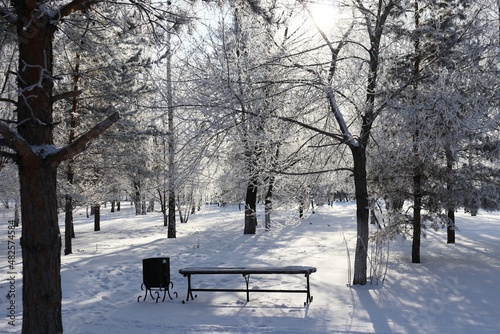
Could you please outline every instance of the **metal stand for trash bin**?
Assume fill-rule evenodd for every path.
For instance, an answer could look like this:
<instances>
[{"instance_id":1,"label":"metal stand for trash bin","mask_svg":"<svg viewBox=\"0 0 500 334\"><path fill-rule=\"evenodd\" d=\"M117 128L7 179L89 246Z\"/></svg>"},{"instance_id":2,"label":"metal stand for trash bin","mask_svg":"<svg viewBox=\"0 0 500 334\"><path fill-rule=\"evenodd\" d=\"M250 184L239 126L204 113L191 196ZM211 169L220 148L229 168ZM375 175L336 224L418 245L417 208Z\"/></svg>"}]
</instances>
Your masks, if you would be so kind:
<instances>
[{"instance_id":1,"label":"metal stand for trash bin","mask_svg":"<svg viewBox=\"0 0 500 334\"><path fill-rule=\"evenodd\" d=\"M141 290L145 290L145 294L144 297L140 296L137 299L138 303L142 297L145 302L149 291L149 295L157 302L160 297L160 292L163 291L163 297L162 302L164 301L167 293L171 300L173 299L169 290L173 288L173 284L170 280L170 258L149 258L142 260L143 268L143 282L141 285ZM153 296L152 290L156 290L156 297ZM173 292L176 299L178 296L177 292Z\"/></svg>"}]
</instances>

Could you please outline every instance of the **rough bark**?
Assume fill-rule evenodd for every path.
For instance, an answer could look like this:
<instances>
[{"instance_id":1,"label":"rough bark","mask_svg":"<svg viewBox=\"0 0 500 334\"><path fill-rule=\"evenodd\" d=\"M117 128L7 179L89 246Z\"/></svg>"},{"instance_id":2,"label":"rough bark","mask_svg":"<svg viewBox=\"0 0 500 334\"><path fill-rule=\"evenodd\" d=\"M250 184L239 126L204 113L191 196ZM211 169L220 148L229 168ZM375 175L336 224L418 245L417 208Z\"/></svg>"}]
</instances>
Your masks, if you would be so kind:
<instances>
[{"instance_id":1,"label":"rough bark","mask_svg":"<svg viewBox=\"0 0 500 334\"><path fill-rule=\"evenodd\" d=\"M55 26L50 24L46 15L37 16L35 4L30 2L19 2L16 11L19 16L17 23L19 42L18 86L20 93L18 99L18 132L28 146L37 147L36 152L32 152L22 149L17 152L20 156L19 166L22 224L22 237L21 241L23 264L23 333L62 333L60 261L61 241L57 212L56 187L56 173L59 162L47 160L46 154L50 153L50 148L53 144L52 97L53 86L52 71L53 64L52 43ZM24 22L30 22L25 28Z\"/></svg>"},{"instance_id":2,"label":"rough bark","mask_svg":"<svg viewBox=\"0 0 500 334\"><path fill-rule=\"evenodd\" d=\"M355 188L356 206L357 232L357 238L355 255L353 285L364 285L367 281L367 252L369 233L369 205L367 185L366 164L366 152L364 148L360 147L351 147L354 165L353 168Z\"/></svg>"},{"instance_id":3,"label":"rough bark","mask_svg":"<svg viewBox=\"0 0 500 334\"><path fill-rule=\"evenodd\" d=\"M30 158L23 157L19 166L19 174L21 189L22 235L21 241L23 264L23 333L62 333L61 299L62 295L61 289L60 264L61 240L57 212L56 189L56 167L37 155Z\"/></svg>"}]
</instances>

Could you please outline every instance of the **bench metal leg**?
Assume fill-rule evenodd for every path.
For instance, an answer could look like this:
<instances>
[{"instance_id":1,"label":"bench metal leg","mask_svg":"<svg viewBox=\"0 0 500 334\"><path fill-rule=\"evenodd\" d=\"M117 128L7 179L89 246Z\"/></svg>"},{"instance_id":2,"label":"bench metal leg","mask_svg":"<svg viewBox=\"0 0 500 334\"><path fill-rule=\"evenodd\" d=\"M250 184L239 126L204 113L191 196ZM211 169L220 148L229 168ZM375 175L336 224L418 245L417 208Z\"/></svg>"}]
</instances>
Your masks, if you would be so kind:
<instances>
[{"instance_id":1,"label":"bench metal leg","mask_svg":"<svg viewBox=\"0 0 500 334\"><path fill-rule=\"evenodd\" d=\"M313 300L313 296L311 296L310 291L310 287L309 276L310 275L306 274L307 286L307 292L306 303L305 301L304 306L307 306L307 304L312 302Z\"/></svg>"},{"instance_id":2,"label":"bench metal leg","mask_svg":"<svg viewBox=\"0 0 500 334\"><path fill-rule=\"evenodd\" d=\"M193 293L192 295L191 279L191 275L189 274L187 275L188 281L188 287L186 301L189 301L189 299L194 300Z\"/></svg>"},{"instance_id":3,"label":"bench metal leg","mask_svg":"<svg viewBox=\"0 0 500 334\"><path fill-rule=\"evenodd\" d=\"M249 284L250 274L243 274L243 275L245 279L246 284L246 288L247 302L249 302Z\"/></svg>"}]
</instances>

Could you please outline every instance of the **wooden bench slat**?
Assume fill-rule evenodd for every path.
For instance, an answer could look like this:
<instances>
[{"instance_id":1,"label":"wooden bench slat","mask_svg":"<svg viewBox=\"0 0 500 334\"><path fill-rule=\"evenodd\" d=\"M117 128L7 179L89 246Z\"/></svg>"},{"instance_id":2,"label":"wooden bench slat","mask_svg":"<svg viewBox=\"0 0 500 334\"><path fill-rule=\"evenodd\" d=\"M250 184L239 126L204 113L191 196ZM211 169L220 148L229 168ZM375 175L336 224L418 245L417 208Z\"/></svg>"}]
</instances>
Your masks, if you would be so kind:
<instances>
[{"instance_id":1,"label":"wooden bench slat","mask_svg":"<svg viewBox=\"0 0 500 334\"><path fill-rule=\"evenodd\" d=\"M318 270L314 267L302 266L287 266L285 267L190 267L179 270L179 273L184 275L191 274L310 274L315 272Z\"/></svg>"}]
</instances>

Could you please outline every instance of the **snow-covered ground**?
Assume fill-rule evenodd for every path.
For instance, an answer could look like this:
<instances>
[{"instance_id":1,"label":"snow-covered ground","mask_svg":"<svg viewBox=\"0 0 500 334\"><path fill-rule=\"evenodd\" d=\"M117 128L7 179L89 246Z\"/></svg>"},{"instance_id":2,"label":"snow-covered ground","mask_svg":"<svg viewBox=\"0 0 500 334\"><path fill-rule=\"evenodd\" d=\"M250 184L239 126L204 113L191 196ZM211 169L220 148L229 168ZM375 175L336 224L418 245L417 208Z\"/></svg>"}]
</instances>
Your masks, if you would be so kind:
<instances>
[{"instance_id":1,"label":"snow-covered ground","mask_svg":"<svg viewBox=\"0 0 500 334\"><path fill-rule=\"evenodd\" d=\"M236 207L207 206L191 217L187 224L178 224L177 239L167 239L161 215L134 216L134 211L127 206L117 213L109 213L109 209L102 208L101 232L93 232L93 218L87 219L84 212L77 212L75 223L76 237L73 241L73 255L62 256L63 318L65 333L118 333L122 334L153 333L497 333L500 328L500 213L481 213L474 218L457 212L457 244L446 245L446 231L426 231L427 236L422 242L422 264L411 264L411 240L390 242L391 253L384 283L352 287L348 286L348 254L344 241L348 243L352 262L355 242L355 208L353 202L319 208L300 223L277 217L271 233L259 228L257 235L243 235L243 213ZM182 304L186 296L187 281L177 270L190 266L266 265L273 266L298 265L315 266L319 270L311 276L311 287L314 301L304 308L305 294L254 293L247 304L245 293L223 292L200 292L195 300ZM6 296L11 288L8 257L8 227L9 213L0 212L0 333L21 332L22 306L21 298L22 278L21 273L15 274L16 311L15 326L9 325L9 301ZM137 298L142 295L142 258L170 256L173 290L179 294L174 300L156 303L150 299L138 303ZM264 276L251 276L251 283L260 287L295 288L304 286L305 277L288 275ZM243 287L245 282L240 275L194 276L192 282L198 286ZM16 271L22 270L18 228L16 238Z\"/></svg>"}]
</instances>

